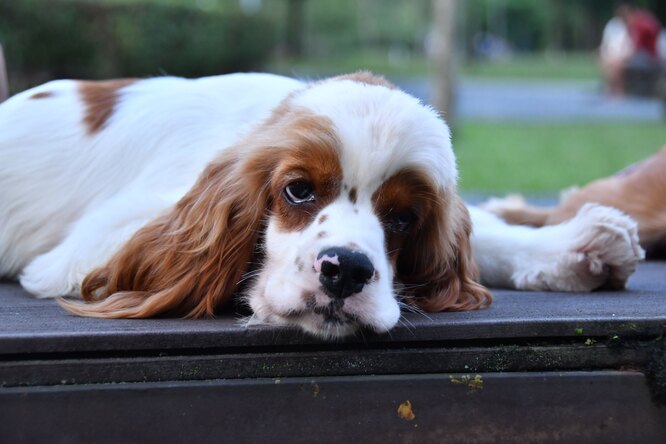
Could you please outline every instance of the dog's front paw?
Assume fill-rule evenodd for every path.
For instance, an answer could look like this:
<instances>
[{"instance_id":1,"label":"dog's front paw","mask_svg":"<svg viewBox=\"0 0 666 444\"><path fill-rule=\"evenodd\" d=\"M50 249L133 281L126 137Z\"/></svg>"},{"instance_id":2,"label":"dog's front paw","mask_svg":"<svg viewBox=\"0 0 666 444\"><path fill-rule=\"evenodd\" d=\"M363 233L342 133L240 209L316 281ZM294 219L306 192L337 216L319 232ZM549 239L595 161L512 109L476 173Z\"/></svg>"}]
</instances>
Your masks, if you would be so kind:
<instances>
[{"instance_id":1,"label":"dog's front paw","mask_svg":"<svg viewBox=\"0 0 666 444\"><path fill-rule=\"evenodd\" d=\"M637 225L633 219L616 209L595 204L585 204L574 218L560 225L544 229L544 252L543 256L514 276L517 285L525 289L576 292L586 292L598 289L623 289L629 277L635 270L638 262L644 258L644 251L639 245Z\"/></svg>"},{"instance_id":2,"label":"dog's front paw","mask_svg":"<svg viewBox=\"0 0 666 444\"><path fill-rule=\"evenodd\" d=\"M78 296L78 288L75 279L72 279L70 270L65 266L66 261L53 251L35 258L23 271L19 277L20 284L30 293L39 298L52 298L62 296Z\"/></svg>"},{"instance_id":3,"label":"dog's front paw","mask_svg":"<svg viewBox=\"0 0 666 444\"><path fill-rule=\"evenodd\" d=\"M635 271L638 261L644 259L645 253L639 243L637 223L631 218L617 209L596 204L586 204L579 211L575 218L567 223L573 231L577 233L571 248L577 254L582 256L583 279L587 277L601 283L591 288L623 289L630 275Z\"/></svg>"}]
</instances>

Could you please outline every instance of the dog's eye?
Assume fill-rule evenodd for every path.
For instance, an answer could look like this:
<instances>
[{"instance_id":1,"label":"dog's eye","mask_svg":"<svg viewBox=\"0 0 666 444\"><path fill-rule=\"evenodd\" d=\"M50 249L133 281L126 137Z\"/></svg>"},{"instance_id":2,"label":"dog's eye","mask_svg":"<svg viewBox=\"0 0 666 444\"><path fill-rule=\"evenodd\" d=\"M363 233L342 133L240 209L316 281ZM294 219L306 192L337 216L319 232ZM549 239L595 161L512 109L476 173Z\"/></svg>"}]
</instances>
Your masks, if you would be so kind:
<instances>
[{"instance_id":1,"label":"dog's eye","mask_svg":"<svg viewBox=\"0 0 666 444\"><path fill-rule=\"evenodd\" d=\"M285 197L289 203L294 204L300 204L313 201L315 200L314 190L312 184L306 181L298 181L290 184L285 187L283 192Z\"/></svg>"},{"instance_id":2,"label":"dog's eye","mask_svg":"<svg viewBox=\"0 0 666 444\"><path fill-rule=\"evenodd\" d=\"M388 228L393 232L402 233L407 231L411 226L415 218L414 214L410 212L406 212L398 214L391 217L388 222Z\"/></svg>"}]
</instances>

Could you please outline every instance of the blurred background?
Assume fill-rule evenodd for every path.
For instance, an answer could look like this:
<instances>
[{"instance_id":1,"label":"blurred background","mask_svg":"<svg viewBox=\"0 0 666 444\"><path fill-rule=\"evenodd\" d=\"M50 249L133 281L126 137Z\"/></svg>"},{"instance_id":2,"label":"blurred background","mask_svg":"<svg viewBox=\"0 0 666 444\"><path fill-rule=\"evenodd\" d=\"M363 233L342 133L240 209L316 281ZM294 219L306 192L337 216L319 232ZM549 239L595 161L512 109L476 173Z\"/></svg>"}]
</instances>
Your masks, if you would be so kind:
<instances>
[{"instance_id":1,"label":"blurred background","mask_svg":"<svg viewBox=\"0 0 666 444\"><path fill-rule=\"evenodd\" d=\"M240 71L269 71L311 80L361 69L375 71L440 110L453 128L454 147L460 163L462 189L470 193L499 194L516 191L532 194L549 193L612 173L657 151L666 141L666 34L658 32L666 21L666 2L660 0L631 1L630 6L609 0L103 0L0 0L0 41L5 53L10 94L55 78L98 78L173 75L193 77Z\"/></svg>"}]
</instances>

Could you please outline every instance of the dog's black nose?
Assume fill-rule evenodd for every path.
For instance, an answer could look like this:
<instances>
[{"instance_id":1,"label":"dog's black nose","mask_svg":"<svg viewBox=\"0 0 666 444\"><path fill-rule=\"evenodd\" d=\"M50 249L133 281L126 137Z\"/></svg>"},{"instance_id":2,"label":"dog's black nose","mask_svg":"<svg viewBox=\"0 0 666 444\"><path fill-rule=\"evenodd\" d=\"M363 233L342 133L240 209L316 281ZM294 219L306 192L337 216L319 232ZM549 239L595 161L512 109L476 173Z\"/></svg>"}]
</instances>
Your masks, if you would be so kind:
<instances>
[{"instance_id":1,"label":"dog's black nose","mask_svg":"<svg viewBox=\"0 0 666 444\"><path fill-rule=\"evenodd\" d=\"M321 251L317 257L317 261L320 265L319 269L320 273L319 280L328 295L335 298L346 298L354 294L359 293L372 277L374 273L374 268L371 262L367 256L361 252L342 247L333 247Z\"/></svg>"}]
</instances>

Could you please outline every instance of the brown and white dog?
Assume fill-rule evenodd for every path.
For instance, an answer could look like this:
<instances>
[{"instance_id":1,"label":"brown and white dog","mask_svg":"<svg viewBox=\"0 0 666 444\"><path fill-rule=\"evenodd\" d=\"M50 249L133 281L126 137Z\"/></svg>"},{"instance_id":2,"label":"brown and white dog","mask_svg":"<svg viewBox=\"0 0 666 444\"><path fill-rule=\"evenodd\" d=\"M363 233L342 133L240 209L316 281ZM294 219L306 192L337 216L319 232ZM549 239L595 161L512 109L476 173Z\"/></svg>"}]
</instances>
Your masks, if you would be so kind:
<instances>
[{"instance_id":1,"label":"brown and white dog","mask_svg":"<svg viewBox=\"0 0 666 444\"><path fill-rule=\"evenodd\" d=\"M488 212L465 206L456 192L457 170L448 127L436 112L381 78L364 72L307 84L293 79L267 74L238 74L190 80L170 77L102 82L54 81L12 97L0 106L0 276L19 279L24 288L39 297L82 296L84 301L61 300L63 307L77 315L116 318L138 318L162 315L192 317L213 316L235 293L243 297L253 312L250 322L297 326L321 337L346 336L361 327L384 333L398 323L401 306L430 311L475 309L489 304L492 296L479 282L524 289L587 291L603 286L622 288L642 255L633 221L616 210L596 205L584 206L571 221L540 229L509 226Z\"/></svg>"},{"instance_id":2,"label":"brown and white dog","mask_svg":"<svg viewBox=\"0 0 666 444\"><path fill-rule=\"evenodd\" d=\"M504 198L494 198L483 204L483 208L495 214L510 224L517 224L538 227L559 224L574 217L582 206L592 202L617 208L633 218L637 222L641 247L645 249L648 256L666 256L666 145L659 152L644 160L628 167L614 175L594 181L580 188L575 187L562 192L559 203L552 207L537 207L528 205L525 199L519 195L510 195Z\"/></svg>"}]
</instances>

